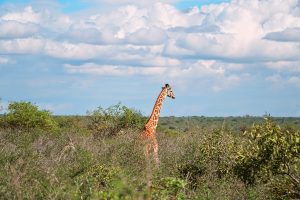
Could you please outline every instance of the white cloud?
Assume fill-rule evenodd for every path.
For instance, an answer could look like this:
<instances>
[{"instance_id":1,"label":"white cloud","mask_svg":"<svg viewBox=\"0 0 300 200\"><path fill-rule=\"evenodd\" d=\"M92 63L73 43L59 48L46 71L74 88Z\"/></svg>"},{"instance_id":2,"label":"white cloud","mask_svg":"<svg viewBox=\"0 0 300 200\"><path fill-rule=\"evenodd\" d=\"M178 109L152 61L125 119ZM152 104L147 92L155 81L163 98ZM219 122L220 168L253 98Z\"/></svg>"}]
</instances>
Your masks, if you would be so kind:
<instances>
[{"instance_id":1,"label":"white cloud","mask_svg":"<svg viewBox=\"0 0 300 200\"><path fill-rule=\"evenodd\" d=\"M180 1L178 0L89 0L90 3L91 1L103 6L104 5L108 5L106 4L113 6L122 6L130 4L131 5L136 5L140 7L147 7L151 6L156 3L158 3L160 2L169 4L174 3Z\"/></svg>"},{"instance_id":2,"label":"white cloud","mask_svg":"<svg viewBox=\"0 0 300 200\"><path fill-rule=\"evenodd\" d=\"M167 69L168 68L162 67L135 67L123 66L103 65L99 65L92 63L87 63L79 66L75 66L67 64L65 65L65 69L70 73L75 73L92 74L96 75L115 76L122 76L143 75L160 75L164 73Z\"/></svg>"},{"instance_id":3,"label":"white cloud","mask_svg":"<svg viewBox=\"0 0 300 200\"><path fill-rule=\"evenodd\" d=\"M236 86L240 83L241 79L239 75L231 74L226 73L226 63L221 63L216 61L210 60L200 60L195 62L191 63L185 67L170 68L167 73L161 76L169 78L177 82L177 81L186 86L190 85L194 85L196 83L202 87L206 88L209 87L216 92Z\"/></svg>"},{"instance_id":4,"label":"white cloud","mask_svg":"<svg viewBox=\"0 0 300 200\"><path fill-rule=\"evenodd\" d=\"M271 83L278 88L285 88L290 86L298 88L300 88L300 77L298 76L290 76L284 77L279 74L276 74L266 77L266 81L270 82Z\"/></svg>"},{"instance_id":5,"label":"white cloud","mask_svg":"<svg viewBox=\"0 0 300 200\"><path fill-rule=\"evenodd\" d=\"M31 33L38 28L41 28L37 31L44 33L49 36L49 35L65 31L74 23L72 20L78 21L78 18L74 16L72 17L58 12L58 7L52 7L55 2L51 1L47 2L45 1L41 2L37 1L39 2L35 2L38 6L32 7L34 6L28 6L20 10L19 7L16 12L14 8L7 8L7 11L1 16L0 14L0 22L4 23L8 23L5 28L5 32L11 29L11 25L18 30L15 31L22 31L24 28L28 33L32 28Z\"/></svg>"},{"instance_id":6,"label":"white cloud","mask_svg":"<svg viewBox=\"0 0 300 200\"><path fill-rule=\"evenodd\" d=\"M77 42L81 43L82 42L94 44L103 44L102 33L98 30L94 28L92 28L80 29L71 27L68 31L68 32L64 34L64 38L62 39L68 40L73 42Z\"/></svg>"},{"instance_id":7,"label":"white cloud","mask_svg":"<svg viewBox=\"0 0 300 200\"><path fill-rule=\"evenodd\" d=\"M32 36L37 33L39 29L37 25L30 23L22 23L15 21L0 21L0 38L7 39L19 38L23 38Z\"/></svg>"},{"instance_id":8,"label":"white cloud","mask_svg":"<svg viewBox=\"0 0 300 200\"><path fill-rule=\"evenodd\" d=\"M45 54L53 57L74 60L83 60L94 59L100 56L103 58L113 55L113 50L117 50L117 48L114 48L110 46L106 46L94 45L82 43L75 44L66 42L59 43L59 42L48 41L45 46L44 48Z\"/></svg>"},{"instance_id":9,"label":"white cloud","mask_svg":"<svg viewBox=\"0 0 300 200\"><path fill-rule=\"evenodd\" d=\"M286 72L295 73L295 72L299 73L300 71L300 61L278 61L276 62L267 62L266 65L268 68L282 72Z\"/></svg>"},{"instance_id":10,"label":"white cloud","mask_svg":"<svg viewBox=\"0 0 300 200\"><path fill-rule=\"evenodd\" d=\"M180 60L172 58L165 57L152 55L151 54L143 56L144 55L136 55L134 56L127 53L124 53L110 57L119 63L123 63L123 64L139 66L154 67L152 66L159 67L178 67L182 65L183 64Z\"/></svg>"},{"instance_id":11,"label":"white cloud","mask_svg":"<svg viewBox=\"0 0 300 200\"><path fill-rule=\"evenodd\" d=\"M24 39L3 40L0 40L0 51L1 53L14 54L37 54L41 52L44 47L45 43L45 40L41 39L29 38L26 38Z\"/></svg>"},{"instance_id":12,"label":"white cloud","mask_svg":"<svg viewBox=\"0 0 300 200\"><path fill-rule=\"evenodd\" d=\"M0 18L0 47L0 52L6 54L33 54L49 56L53 59L63 59L65 63L73 63L72 61L80 60L83 64L78 66L70 65L65 66L68 72L116 76L127 75L147 75L171 78L185 82L196 80L210 86L213 90L217 91L237 85L245 79L241 76L256 64L260 68L264 67L281 77L281 73L298 73L300 64L299 30L300 24L299 5L298 0L280 0L276 1L266 0L233 0L227 3L213 4L199 8L195 7L187 11L182 11L169 4L176 1L168 0L160 2L156 1L101 0L95 2L113 5L110 11L88 12L67 15L50 9L36 9L33 4L19 11L2 11ZM276 77L264 77L271 82L276 82Z\"/></svg>"},{"instance_id":13,"label":"white cloud","mask_svg":"<svg viewBox=\"0 0 300 200\"><path fill-rule=\"evenodd\" d=\"M197 77L195 78L210 76L219 76L223 77L225 73L224 67L217 65L215 61L198 61L193 63L187 67L183 68L179 66L175 66L171 67L167 66L165 67L161 66L143 67L121 66L105 65L101 65L93 63L88 63L78 66L68 64L64 65L68 72L75 73L83 73L103 75L133 75L137 74L152 75L159 75L165 77L169 77L174 78L183 77L187 78L192 77Z\"/></svg>"},{"instance_id":14,"label":"white cloud","mask_svg":"<svg viewBox=\"0 0 300 200\"><path fill-rule=\"evenodd\" d=\"M138 66L133 67L128 65L124 66L112 65L106 65L91 63L86 63L78 66L67 64L64 65L66 71L69 73L86 74L104 76L130 76L141 75L149 77L154 77L161 80L172 80L172 82L180 83L180 87L185 87L189 85L196 83L202 87L206 87L205 85L209 83L212 90L216 92L233 87L239 84L242 78L246 76L245 74L240 75L230 74L226 74L226 64L210 60L208 61L203 60L191 63L187 66L183 67L179 65L169 66L154 66L150 67Z\"/></svg>"},{"instance_id":15,"label":"white cloud","mask_svg":"<svg viewBox=\"0 0 300 200\"><path fill-rule=\"evenodd\" d=\"M124 38L125 34L132 33L142 28L147 28L148 25L150 25L148 19L148 10L144 8L139 8L133 5L129 5L117 9L112 11L109 13L102 14L98 14L91 16L90 16L88 20L90 25L95 24L93 25L99 28L108 29L114 28L115 32L116 30L115 36L119 38L120 39Z\"/></svg>"},{"instance_id":16,"label":"white cloud","mask_svg":"<svg viewBox=\"0 0 300 200\"><path fill-rule=\"evenodd\" d=\"M97 14L80 18L70 19L70 16L65 16L61 15L54 17L44 12L34 12L32 7L26 7L23 12L5 14L2 18L8 20L15 20L24 22L24 15L28 18L26 22L44 23L49 25L46 27L53 31L56 26L53 19L65 19L61 22L68 30L60 34L60 40L69 41L67 45L73 48L64 48L63 54L70 54L66 57L76 57L76 52L78 52L78 57L90 59L99 56L96 52L89 56L82 56L82 52L76 49L81 48L83 43L96 44L123 45L122 49L116 45L115 51L118 49L122 51L128 47L127 44L140 45L147 46L160 44L164 46L164 54L175 58L190 56L199 59L210 59L246 61L247 62L255 58L258 61L268 61L289 60L299 58L300 52L299 45L292 43L285 44L274 41L268 41L263 39L269 32L287 27L300 25L300 19L291 12L298 7L294 0L284 1L273 3L270 1L252 1L238 0L227 3L205 6L200 9L195 8L187 12L183 12L170 5L162 3L155 3L147 7L140 7L132 5L119 8L110 12L110 14ZM62 54L58 48L52 48L50 55L61 57ZM273 17L278 15L277 11L281 13L280 23L273 23ZM108 50L112 47L108 46Z\"/></svg>"},{"instance_id":17,"label":"white cloud","mask_svg":"<svg viewBox=\"0 0 300 200\"><path fill-rule=\"evenodd\" d=\"M200 26L209 27L214 26L219 28L212 32L202 31L198 27L199 32L191 32L179 35L176 45L182 48L193 51L193 55L199 58L203 57L208 58L235 60L240 62L252 60L258 61L271 60L282 60L299 59L300 52L298 44L293 43L285 44L263 40L264 36L271 31L280 30L290 26L292 27L299 26L300 22L300 18L295 16L292 12L298 6L297 1L293 0L289 1L276 1L276 4L272 1L259 1L255 0L251 1L239 0L228 3L207 6L203 6L199 15L206 14L205 18L200 22ZM276 22L278 23L273 23L273 18L278 15L277 11L281 13L281 17ZM172 51L168 51L167 55L173 55Z\"/></svg>"},{"instance_id":18,"label":"white cloud","mask_svg":"<svg viewBox=\"0 0 300 200\"><path fill-rule=\"evenodd\" d=\"M149 18L152 23L159 27L170 28L180 26L187 26L189 21L190 16L186 14L181 12L174 7L170 5L161 3L155 3L148 12L149 12ZM198 20L196 19L195 19L193 20Z\"/></svg>"},{"instance_id":19,"label":"white cloud","mask_svg":"<svg viewBox=\"0 0 300 200\"><path fill-rule=\"evenodd\" d=\"M279 32L274 32L268 33L265 37L266 39L278 41L287 42L300 42L300 27L296 28L289 28Z\"/></svg>"},{"instance_id":20,"label":"white cloud","mask_svg":"<svg viewBox=\"0 0 300 200\"><path fill-rule=\"evenodd\" d=\"M15 21L23 23L33 23L38 24L40 23L42 18L41 14L34 12L31 6L29 6L24 8L23 12L11 12L6 14L1 17L1 19L9 21Z\"/></svg>"},{"instance_id":21,"label":"white cloud","mask_svg":"<svg viewBox=\"0 0 300 200\"><path fill-rule=\"evenodd\" d=\"M10 59L11 58L5 57L0 56L0 65L12 63L14 62Z\"/></svg>"},{"instance_id":22,"label":"white cloud","mask_svg":"<svg viewBox=\"0 0 300 200\"><path fill-rule=\"evenodd\" d=\"M288 79L288 83L291 84L296 87L300 88L300 77L294 76L293 76Z\"/></svg>"},{"instance_id":23,"label":"white cloud","mask_svg":"<svg viewBox=\"0 0 300 200\"><path fill-rule=\"evenodd\" d=\"M167 40L167 36L164 30L154 27L150 27L152 28L146 29L144 28L140 29L133 33L129 35L127 40L130 44L141 45L157 45L162 44Z\"/></svg>"},{"instance_id":24,"label":"white cloud","mask_svg":"<svg viewBox=\"0 0 300 200\"><path fill-rule=\"evenodd\" d=\"M270 82L270 83L278 85L282 85L284 83L284 79L280 76L282 75L277 74L273 74L275 75L268 76L266 77L266 81Z\"/></svg>"}]
</instances>

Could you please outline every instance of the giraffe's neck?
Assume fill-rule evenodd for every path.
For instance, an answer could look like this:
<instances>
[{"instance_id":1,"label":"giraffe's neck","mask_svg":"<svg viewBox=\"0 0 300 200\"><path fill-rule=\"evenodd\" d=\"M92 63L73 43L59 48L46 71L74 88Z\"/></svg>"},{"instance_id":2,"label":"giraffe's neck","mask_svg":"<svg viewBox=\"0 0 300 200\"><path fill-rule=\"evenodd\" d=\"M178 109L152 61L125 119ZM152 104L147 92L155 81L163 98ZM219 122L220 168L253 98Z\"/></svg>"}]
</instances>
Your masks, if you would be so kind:
<instances>
[{"instance_id":1,"label":"giraffe's neck","mask_svg":"<svg viewBox=\"0 0 300 200\"><path fill-rule=\"evenodd\" d=\"M150 116L148 121L145 126L146 128L148 127L154 129L156 129L158 122L160 114L160 112L163 102L166 97L167 93L167 89L165 87L160 93L157 99L153 109L152 112L151 116Z\"/></svg>"}]
</instances>

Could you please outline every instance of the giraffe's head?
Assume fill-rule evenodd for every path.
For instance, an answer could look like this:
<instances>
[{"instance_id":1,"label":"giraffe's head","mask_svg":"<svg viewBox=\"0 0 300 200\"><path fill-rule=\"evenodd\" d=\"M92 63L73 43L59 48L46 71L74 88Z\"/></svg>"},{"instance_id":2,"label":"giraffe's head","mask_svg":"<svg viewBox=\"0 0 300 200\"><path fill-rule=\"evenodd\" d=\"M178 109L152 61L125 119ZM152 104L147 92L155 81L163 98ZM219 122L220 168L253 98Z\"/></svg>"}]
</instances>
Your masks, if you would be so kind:
<instances>
[{"instance_id":1,"label":"giraffe's head","mask_svg":"<svg viewBox=\"0 0 300 200\"><path fill-rule=\"evenodd\" d=\"M169 84L165 84L165 87L164 87L167 91L167 96L173 98L171 99L175 99L175 96L173 92L172 88Z\"/></svg>"}]
</instances>

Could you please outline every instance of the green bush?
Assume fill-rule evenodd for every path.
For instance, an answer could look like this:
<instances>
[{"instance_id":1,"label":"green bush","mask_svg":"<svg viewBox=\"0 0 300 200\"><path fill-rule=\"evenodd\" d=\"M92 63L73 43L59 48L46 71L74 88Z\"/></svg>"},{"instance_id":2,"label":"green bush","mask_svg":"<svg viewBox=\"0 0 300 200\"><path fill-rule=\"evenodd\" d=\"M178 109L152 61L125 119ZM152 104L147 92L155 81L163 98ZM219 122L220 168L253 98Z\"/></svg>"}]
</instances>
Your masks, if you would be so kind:
<instances>
[{"instance_id":1,"label":"green bush","mask_svg":"<svg viewBox=\"0 0 300 200\"><path fill-rule=\"evenodd\" d=\"M93 134L96 138L101 137L110 136L114 136L119 133L121 129L128 128L140 128L143 124L143 118L141 114L139 112L122 105L120 103L115 105L111 106L106 109L99 107L96 110L92 111L88 111L87 113L90 119L89 125L88 125L91 130L92 130Z\"/></svg>"},{"instance_id":2,"label":"green bush","mask_svg":"<svg viewBox=\"0 0 300 200\"><path fill-rule=\"evenodd\" d=\"M107 167L100 165L96 165L86 170L81 174L75 177L75 182L79 190L78 196L79 194L80 199L86 199L92 197L96 193L105 189L111 186L112 179L116 176L116 171L108 169Z\"/></svg>"},{"instance_id":3,"label":"green bush","mask_svg":"<svg viewBox=\"0 0 300 200\"><path fill-rule=\"evenodd\" d=\"M192 188L194 188L200 185L202 180L202 176L206 176L213 177L217 180L231 175L231 170L234 163L234 155L236 145L235 144L235 139L232 134L228 133L228 130L216 129L212 132L204 133L201 136L201 141L200 146L196 147L198 152L196 157L190 158L188 162L180 165L178 169L182 178L189 177L189 181Z\"/></svg>"},{"instance_id":4,"label":"green bush","mask_svg":"<svg viewBox=\"0 0 300 200\"><path fill-rule=\"evenodd\" d=\"M156 186L152 186L154 187L154 191L152 195L152 198L155 199L172 199L181 200L185 199L185 188L187 184L186 181L178 178L172 177L167 177L160 180L159 180Z\"/></svg>"},{"instance_id":5,"label":"green bush","mask_svg":"<svg viewBox=\"0 0 300 200\"><path fill-rule=\"evenodd\" d=\"M187 178L189 182L189 187L193 189L196 189L199 185L200 180L202 176L204 176L207 172L207 168L203 162L203 160L198 158L195 158L195 159L188 162L183 163L177 167L181 178Z\"/></svg>"},{"instance_id":6,"label":"green bush","mask_svg":"<svg viewBox=\"0 0 300 200\"><path fill-rule=\"evenodd\" d=\"M52 117L50 112L46 110L39 110L39 108L35 105L29 102L13 102L9 104L7 113L5 113L3 121L4 121L5 125L6 126L12 129L24 130L28 131L37 128L45 130L49 130L53 129L57 127L56 123Z\"/></svg>"},{"instance_id":7,"label":"green bush","mask_svg":"<svg viewBox=\"0 0 300 200\"><path fill-rule=\"evenodd\" d=\"M78 189L77 198L80 199L109 199L113 200L126 199L132 199L132 192L128 184L124 183L120 176L121 172L118 169L98 164L85 170L83 173L74 178L75 182Z\"/></svg>"},{"instance_id":8,"label":"green bush","mask_svg":"<svg viewBox=\"0 0 300 200\"><path fill-rule=\"evenodd\" d=\"M243 145L242 149L238 154L236 166L234 168L236 174L247 184L253 185L259 183L270 185L273 194L277 194L276 198L300 198L300 132L292 129L283 129L272 121L270 117L265 118L265 122L261 124L255 125L249 131L245 133L249 140L248 145Z\"/></svg>"}]
</instances>

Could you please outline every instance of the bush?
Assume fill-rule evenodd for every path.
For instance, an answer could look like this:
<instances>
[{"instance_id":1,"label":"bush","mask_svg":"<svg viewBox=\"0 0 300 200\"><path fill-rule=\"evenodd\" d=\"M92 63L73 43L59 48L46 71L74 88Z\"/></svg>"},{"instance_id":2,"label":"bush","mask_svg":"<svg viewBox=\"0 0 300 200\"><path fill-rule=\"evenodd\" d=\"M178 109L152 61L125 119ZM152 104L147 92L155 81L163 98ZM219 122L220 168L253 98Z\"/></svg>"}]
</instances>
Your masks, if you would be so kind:
<instances>
[{"instance_id":1,"label":"bush","mask_svg":"<svg viewBox=\"0 0 300 200\"><path fill-rule=\"evenodd\" d=\"M154 187L154 191L152 195L152 198L155 199L176 199L178 200L185 199L185 188L187 184L186 181L178 178L170 177L165 177L167 178L162 178L157 184L157 186L152 186Z\"/></svg>"},{"instance_id":2,"label":"bush","mask_svg":"<svg viewBox=\"0 0 300 200\"><path fill-rule=\"evenodd\" d=\"M50 112L46 110L41 110L36 106L29 102L11 102L8 107L8 111L4 116L4 120L5 125L12 129L25 130L29 131L30 130L37 128L45 130L53 129L57 126L56 123L52 117Z\"/></svg>"},{"instance_id":3,"label":"bush","mask_svg":"<svg viewBox=\"0 0 300 200\"><path fill-rule=\"evenodd\" d=\"M270 117L265 118L265 122L261 124L255 125L249 131L245 133L249 140L248 145L244 145L242 149L238 154L237 163L234 168L237 175L247 184L254 185L252 184L260 183L270 185L273 194L277 194L276 198L300 198L300 141L300 132L290 129L283 129L272 121Z\"/></svg>"},{"instance_id":4,"label":"bush","mask_svg":"<svg viewBox=\"0 0 300 200\"><path fill-rule=\"evenodd\" d=\"M75 178L75 182L79 190L79 193L80 199L85 199L89 197L89 198L93 195L98 191L104 190L105 188L110 187L113 177L116 176L116 172L108 169L108 168L101 165L97 165L90 168L83 173L76 177Z\"/></svg>"},{"instance_id":5,"label":"bush","mask_svg":"<svg viewBox=\"0 0 300 200\"><path fill-rule=\"evenodd\" d=\"M76 199L110 199L114 200L123 199L132 199L132 191L124 181L120 178L121 171L115 168L102 165L98 164L85 170L85 171L74 179L76 185L78 189L77 192Z\"/></svg>"},{"instance_id":6,"label":"bush","mask_svg":"<svg viewBox=\"0 0 300 200\"><path fill-rule=\"evenodd\" d=\"M101 137L110 136L114 136L119 133L121 129L128 128L141 128L143 124L143 119L141 113L125 106L122 106L120 103L115 105L111 106L106 109L99 107L96 110L92 111L88 111L89 119L90 117L89 128L92 130L93 134L96 138Z\"/></svg>"},{"instance_id":7,"label":"bush","mask_svg":"<svg viewBox=\"0 0 300 200\"><path fill-rule=\"evenodd\" d=\"M229 179L229 177L232 177L232 167L236 163L234 158L236 145L235 143L236 139L228 130L222 128L220 129L216 129L213 131L203 132L192 135L192 138L188 142L188 147L185 147L183 156L180 162L177 166L177 170L180 178L187 180L188 184L188 188L194 190L198 192L209 191L215 194L222 186L223 182ZM237 184L236 180L232 179L232 185Z\"/></svg>"}]
</instances>

